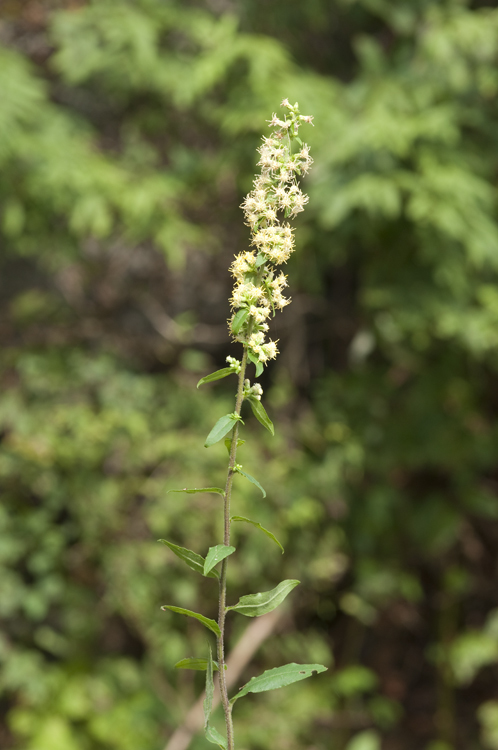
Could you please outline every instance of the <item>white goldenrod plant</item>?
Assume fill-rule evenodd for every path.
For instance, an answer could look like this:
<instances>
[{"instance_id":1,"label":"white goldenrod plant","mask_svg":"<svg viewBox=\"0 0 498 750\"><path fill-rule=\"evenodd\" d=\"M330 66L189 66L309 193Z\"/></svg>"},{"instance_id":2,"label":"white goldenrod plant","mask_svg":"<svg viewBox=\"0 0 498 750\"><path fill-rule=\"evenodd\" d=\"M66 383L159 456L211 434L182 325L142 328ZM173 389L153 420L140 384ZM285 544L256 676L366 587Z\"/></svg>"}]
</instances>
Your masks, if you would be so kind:
<instances>
[{"instance_id":1,"label":"white goldenrod plant","mask_svg":"<svg viewBox=\"0 0 498 750\"><path fill-rule=\"evenodd\" d=\"M193 488L174 491L190 493L218 493L224 498L224 543L210 547L205 558L193 551L163 540L173 553L197 573L219 580L218 621L212 620L198 613L171 605L162 608L194 618L215 634L217 661L213 660L210 648L206 658L186 658L176 664L178 668L206 670L206 695L204 703L206 739L224 750L235 750L232 711L235 702L245 695L279 688L326 670L324 666L316 664L289 664L269 670L253 678L232 697L228 697L225 658L225 620L228 612L232 611L248 617L256 617L267 613L279 606L299 581L286 579L269 591L242 596L236 605L227 606L226 589L228 557L237 551L230 544L230 531L232 522L244 522L256 526L283 550L276 537L255 520L231 514L232 483L235 474L241 475L254 484L266 495L263 487L236 462L243 401L247 401L259 422L273 435L274 427L261 401L263 391L258 382L253 384L245 377L249 361L255 365L255 377L260 376L266 363L278 354L276 341L267 340L268 320L291 301L282 294L288 279L277 267L287 261L294 249L293 230L286 221L304 209L309 198L300 191L299 178L307 173L312 163L307 145L302 143L298 134L301 123L312 123L312 117L301 115L297 103L292 106L286 98L281 104L287 111L282 120L275 113L269 123L273 130L259 148L261 173L254 180L253 188L242 204L246 223L250 227L252 250L238 255L230 268L235 280L231 301L232 313L229 325L233 339L243 345L242 359L227 357L228 366L201 379L198 386L235 374L238 378L234 412L220 418L207 437L204 447L209 447L224 439L229 452L228 470L224 489L216 487ZM213 671L218 670L220 691L226 726L226 738L210 724L214 688Z\"/></svg>"}]
</instances>

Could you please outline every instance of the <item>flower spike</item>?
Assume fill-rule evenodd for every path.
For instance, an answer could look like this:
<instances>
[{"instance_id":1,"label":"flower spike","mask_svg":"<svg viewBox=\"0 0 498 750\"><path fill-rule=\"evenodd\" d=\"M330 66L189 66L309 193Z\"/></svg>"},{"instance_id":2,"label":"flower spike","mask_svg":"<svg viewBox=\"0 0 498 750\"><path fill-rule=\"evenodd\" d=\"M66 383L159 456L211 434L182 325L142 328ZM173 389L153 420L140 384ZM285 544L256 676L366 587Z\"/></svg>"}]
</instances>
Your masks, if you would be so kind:
<instances>
[{"instance_id":1,"label":"flower spike","mask_svg":"<svg viewBox=\"0 0 498 750\"><path fill-rule=\"evenodd\" d=\"M254 180L253 189L246 197L241 206L244 212L246 224L250 227L253 250L239 254L232 263L231 271L236 281L231 299L232 315L230 322L230 329L235 339L248 348L251 359L263 365L270 359L275 358L278 352L276 342L264 340L269 325L265 322L277 309L281 310L291 301L281 293L287 285L285 274L277 275L275 267L287 261L294 249L293 229L284 220L295 216L303 210L308 201L308 196L301 192L297 178L309 172L312 162L308 146L302 143L298 135L300 125L304 122L312 124L312 117L300 115L298 104L292 105L285 98L280 105L290 110L282 120L274 113L268 125L275 130L269 137L263 137L263 142L258 150L260 157L258 164L262 171ZM292 153L293 141L298 143L300 150ZM246 311L241 326L242 310Z\"/></svg>"}]
</instances>

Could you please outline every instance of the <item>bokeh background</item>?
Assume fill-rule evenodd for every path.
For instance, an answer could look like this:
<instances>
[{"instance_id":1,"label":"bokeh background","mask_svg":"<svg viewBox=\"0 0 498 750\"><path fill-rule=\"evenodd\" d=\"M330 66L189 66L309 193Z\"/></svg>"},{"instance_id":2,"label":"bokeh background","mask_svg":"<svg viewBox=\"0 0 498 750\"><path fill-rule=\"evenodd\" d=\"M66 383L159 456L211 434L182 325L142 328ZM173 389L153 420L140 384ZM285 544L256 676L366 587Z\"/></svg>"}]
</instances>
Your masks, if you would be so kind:
<instances>
[{"instance_id":1,"label":"bokeh background","mask_svg":"<svg viewBox=\"0 0 498 750\"><path fill-rule=\"evenodd\" d=\"M246 698L235 707L238 744L244 750L496 750L498 746L498 354L498 11L495 3L464 0L3 0L0 6L0 330L1 334L0 453L0 747L4 750L163 750L202 691L203 674L173 669L177 659L205 655L207 632L197 623L159 609L168 602L216 616L216 585L197 577L156 540L161 537L205 553L220 535L220 506L217 497L166 494L173 487L219 485L224 473L225 447L201 447L215 419L233 408L232 380L194 389L198 379L238 353L227 336L230 261L249 242L239 205L251 186L258 143L281 99L287 97L316 119L305 135L316 163L305 187L311 202L297 222L297 250L287 266L293 303L272 322L282 355L264 372L265 404L278 429L274 439L249 417L243 465L264 483L268 499L243 480L236 487L235 512L257 519L282 539L286 555L261 534L237 528L238 553L230 563L229 597L271 588L285 577L303 581L238 682L285 661L324 662L329 672L283 690ZM228 640L236 645L249 621L232 617ZM200 734L192 739L191 750L210 747Z\"/></svg>"}]
</instances>

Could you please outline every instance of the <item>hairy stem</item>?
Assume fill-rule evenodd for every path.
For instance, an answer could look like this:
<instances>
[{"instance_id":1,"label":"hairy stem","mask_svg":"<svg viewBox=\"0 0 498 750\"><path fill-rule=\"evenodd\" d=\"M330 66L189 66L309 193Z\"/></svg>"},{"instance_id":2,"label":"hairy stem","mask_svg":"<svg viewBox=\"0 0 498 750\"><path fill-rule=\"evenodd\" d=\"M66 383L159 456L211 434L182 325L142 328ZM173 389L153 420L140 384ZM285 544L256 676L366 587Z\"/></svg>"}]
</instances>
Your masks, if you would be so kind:
<instances>
[{"instance_id":1,"label":"hairy stem","mask_svg":"<svg viewBox=\"0 0 498 750\"><path fill-rule=\"evenodd\" d=\"M226 682L225 667L225 652L224 641L225 631L226 599L227 557L222 562L219 589L219 606L218 623L220 630L220 635L217 640L217 655L219 666L219 680L221 699L224 710L227 734L227 744L228 750L234 750L234 738L232 718L232 708L229 702ZM230 505L233 477L236 460L239 425L237 420L231 434L231 443L224 497L224 543L227 547L230 543ZM243 393L245 374L247 363L247 350L245 347L239 374L235 413L240 415L243 398Z\"/></svg>"}]
</instances>

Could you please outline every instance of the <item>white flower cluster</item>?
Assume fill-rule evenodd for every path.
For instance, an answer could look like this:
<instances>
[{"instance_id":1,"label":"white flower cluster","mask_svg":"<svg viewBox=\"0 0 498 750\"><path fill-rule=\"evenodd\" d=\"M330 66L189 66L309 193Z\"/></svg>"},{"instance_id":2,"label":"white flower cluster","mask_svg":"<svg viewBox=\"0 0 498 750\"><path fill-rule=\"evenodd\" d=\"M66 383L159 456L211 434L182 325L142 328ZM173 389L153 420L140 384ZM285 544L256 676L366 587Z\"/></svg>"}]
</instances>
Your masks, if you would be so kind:
<instances>
[{"instance_id":1,"label":"white flower cluster","mask_svg":"<svg viewBox=\"0 0 498 750\"><path fill-rule=\"evenodd\" d=\"M282 223L282 219L292 218L305 208L308 198L299 188L298 178L308 172L312 162L307 145L302 143L298 135L299 126L303 122L312 123L312 117L299 114L298 104L291 105L286 98L281 104L288 110L283 121L274 114L269 124L275 130L270 137L263 137L263 145L259 148L261 173L254 180L253 189L246 197L241 207L244 211L246 223L251 228L251 243L255 249L237 256L231 267L231 271L236 280L231 300L233 313L230 323L231 330L236 339L247 345L250 358L263 364L276 357L278 351L275 341L265 342L265 335L268 330L267 320L276 309L282 309L291 301L281 293L287 285L286 276L281 271L279 275L274 267L286 262L294 249L293 232L288 223ZM292 145L294 141L298 144L299 150L292 154ZM240 310L248 311L241 319Z\"/></svg>"},{"instance_id":2,"label":"white flower cluster","mask_svg":"<svg viewBox=\"0 0 498 750\"><path fill-rule=\"evenodd\" d=\"M226 361L229 365L229 366L233 368L235 374L239 374L239 373L241 369L241 361L240 361L233 357L227 355L226 360Z\"/></svg>"},{"instance_id":3,"label":"white flower cluster","mask_svg":"<svg viewBox=\"0 0 498 750\"><path fill-rule=\"evenodd\" d=\"M263 394L263 390L260 384L256 383L251 386L250 380L245 378L244 384L244 388L243 393L244 399L249 398L254 398L260 401Z\"/></svg>"}]
</instances>

